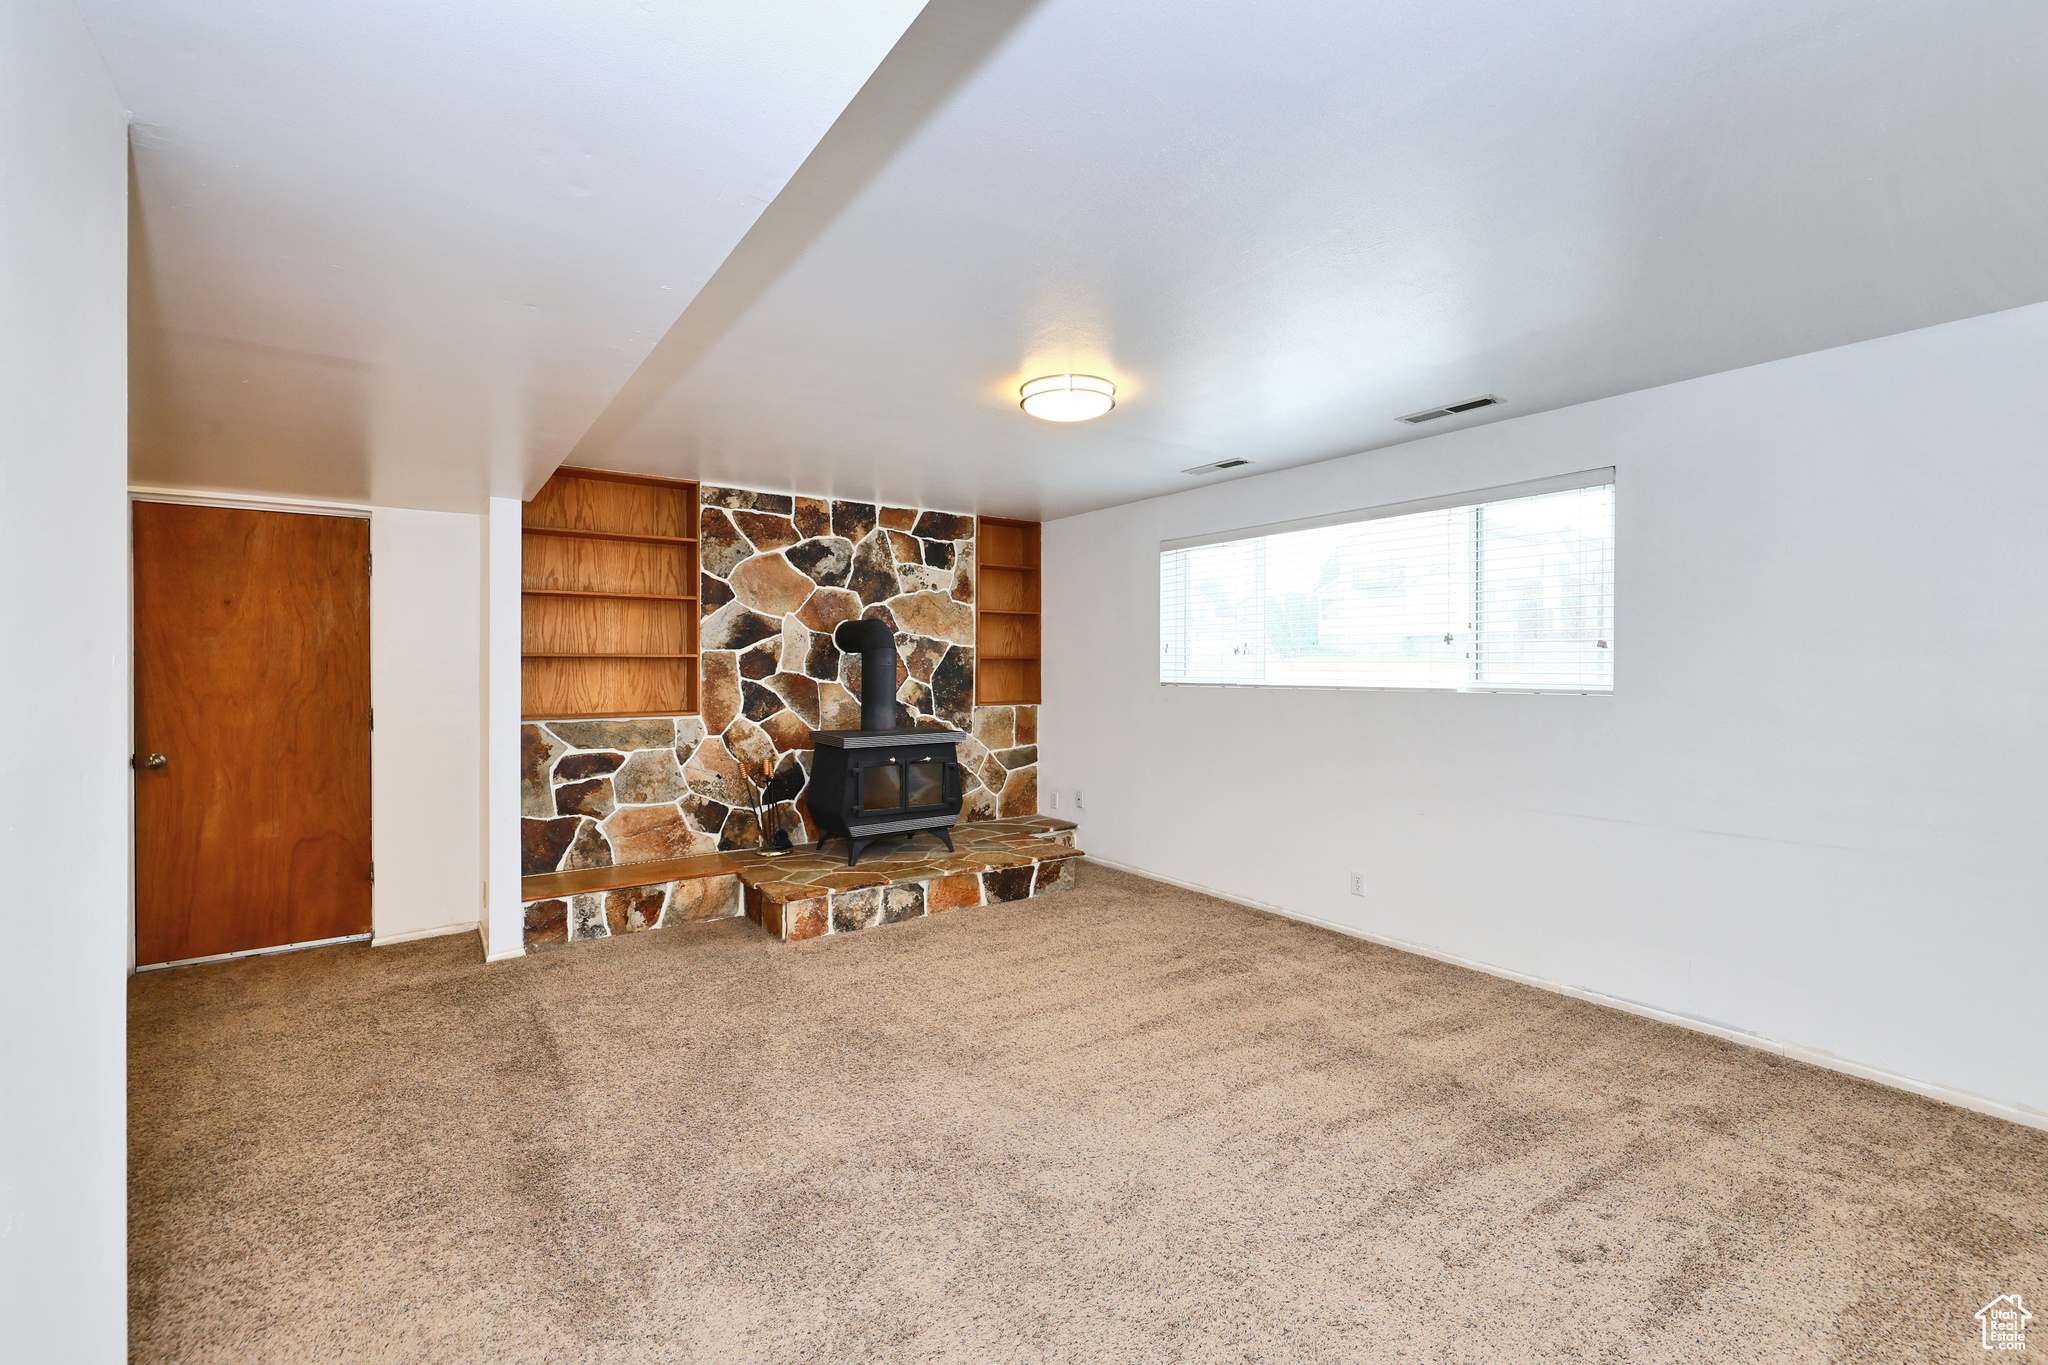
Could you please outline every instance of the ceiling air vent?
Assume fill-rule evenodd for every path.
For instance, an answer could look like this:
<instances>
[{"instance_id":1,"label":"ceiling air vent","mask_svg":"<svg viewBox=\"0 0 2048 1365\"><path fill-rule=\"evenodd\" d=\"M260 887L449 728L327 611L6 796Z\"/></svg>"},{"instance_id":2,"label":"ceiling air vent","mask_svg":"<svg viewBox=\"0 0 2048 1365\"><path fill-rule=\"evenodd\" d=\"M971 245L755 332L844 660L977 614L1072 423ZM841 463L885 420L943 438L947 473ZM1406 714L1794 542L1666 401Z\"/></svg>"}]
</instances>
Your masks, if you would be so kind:
<instances>
[{"instance_id":1,"label":"ceiling air vent","mask_svg":"<svg viewBox=\"0 0 2048 1365\"><path fill-rule=\"evenodd\" d=\"M1470 400L1405 415L1395 419L1404 423L1417 424L1498 404L1501 400L1492 395L1485 395Z\"/></svg>"},{"instance_id":2,"label":"ceiling air vent","mask_svg":"<svg viewBox=\"0 0 2048 1365\"><path fill-rule=\"evenodd\" d=\"M1236 468L1248 465L1253 462L1243 458L1230 458L1182 470L1185 475L1202 475Z\"/></svg>"}]
</instances>

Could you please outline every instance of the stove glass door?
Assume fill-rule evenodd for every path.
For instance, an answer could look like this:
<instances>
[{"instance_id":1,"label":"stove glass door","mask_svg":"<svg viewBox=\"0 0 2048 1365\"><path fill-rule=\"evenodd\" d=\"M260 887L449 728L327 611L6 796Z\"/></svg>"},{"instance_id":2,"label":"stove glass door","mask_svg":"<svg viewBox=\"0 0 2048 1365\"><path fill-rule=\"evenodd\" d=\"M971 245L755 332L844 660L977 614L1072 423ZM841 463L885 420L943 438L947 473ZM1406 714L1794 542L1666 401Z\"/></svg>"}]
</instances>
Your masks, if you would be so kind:
<instances>
[{"instance_id":1,"label":"stove glass door","mask_svg":"<svg viewBox=\"0 0 2048 1365\"><path fill-rule=\"evenodd\" d=\"M865 812L895 810L902 807L902 765L886 763L864 768L860 771L860 807Z\"/></svg>"},{"instance_id":2,"label":"stove glass door","mask_svg":"<svg viewBox=\"0 0 2048 1365\"><path fill-rule=\"evenodd\" d=\"M914 808L945 804L944 765L935 759L907 765L907 806Z\"/></svg>"}]
</instances>

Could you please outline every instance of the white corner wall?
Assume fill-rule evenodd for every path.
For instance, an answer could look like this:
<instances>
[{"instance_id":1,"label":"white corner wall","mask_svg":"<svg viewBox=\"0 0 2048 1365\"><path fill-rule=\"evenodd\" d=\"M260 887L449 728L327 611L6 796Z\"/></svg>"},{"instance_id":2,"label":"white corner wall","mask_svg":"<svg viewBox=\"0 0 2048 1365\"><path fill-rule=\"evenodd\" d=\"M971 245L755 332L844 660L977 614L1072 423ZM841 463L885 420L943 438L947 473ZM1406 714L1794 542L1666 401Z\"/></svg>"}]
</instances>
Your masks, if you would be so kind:
<instances>
[{"instance_id":1,"label":"white corner wall","mask_svg":"<svg viewBox=\"0 0 2048 1365\"><path fill-rule=\"evenodd\" d=\"M1586 992L2035 1124L2048 1120L2048 996L2027 973L2048 946L2048 345L2048 306L2043 304L1056 521L1044 526L1044 790L1063 793L1091 855L1349 930ZM1608 464L1617 467L1617 691L1610 697L1172 688L1157 683L1157 551L1160 540L1503 484ZM1348 895L1349 870L1365 873L1367 897Z\"/></svg>"},{"instance_id":2,"label":"white corner wall","mask_svg":"<svg viewBox=\"0 0 2048 1365\"><path fill-rule=\"evenodd\" d=\"M371 513L371 584L373 856L376 874L373 890L374 942L381 944L438 934L476 931L482 904L482 870L477 855L483 820L475 794L481 762L482 703L477 685L482 632L476 597L482 519L479 515L379 508Z\"/></svg>"},{"instance_id":3,"label":"white corner wall","mask_svg":"<svg viewBox=\"0 0 2048 1365\"><path fill-rule=\"evenodd\" d=\"M0 579L8 584L0 662L0 705L14 720L0 758L0 840L50 875L0 897L0 1237L0 1360L60 1364L125 1360L125 1001L128 943L130 789L126 459L127 119L79 15L66 0L18 0L0 7Z\"/></svg>"},{"instance_id":4,"label":"white corner wall","mask_svg":"<svg viewBox=\"0 0 2048 1365\"><path fill-rule=\"evenodd\" d=\"M483 517L483 548L480 591L483 645L478 684L483 698L481 796L483 825L481 842L486 884L486 905L481 924L486 960L503 960L524 955L523 907L520 898L522 868L519 777L521 734L522 658L523 504L516 498L489 497Z\"/></svg>"}]
</instances>

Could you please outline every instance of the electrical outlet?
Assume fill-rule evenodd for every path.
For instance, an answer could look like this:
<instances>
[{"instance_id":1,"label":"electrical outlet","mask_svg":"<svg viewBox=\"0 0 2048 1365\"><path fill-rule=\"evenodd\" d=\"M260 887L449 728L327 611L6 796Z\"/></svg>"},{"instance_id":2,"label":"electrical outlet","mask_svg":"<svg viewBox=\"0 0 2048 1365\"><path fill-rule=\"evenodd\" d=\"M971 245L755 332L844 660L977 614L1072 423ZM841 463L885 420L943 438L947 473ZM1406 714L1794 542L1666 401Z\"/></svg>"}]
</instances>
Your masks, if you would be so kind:
<instances>
[{"instance_id":1,"label":"electrical outlet","mask_svg":"<svg viewBox=\"0 0 2048 1365\"><path fill-rule=\"evenodd\" d=\"M1074 792L1074 805L1076 809L1084 809L1084 804L1081 789L1076 788Z\"/></svg>"},{"instance_id":2,"label":"electrical outlet","mask_svg":"<svg viewBox=\"0 0 2048 1365\"><path fill-rule=\"evenodd\" d=\"M1350 894L1361 897L1365 896L1365 880L1363 872L1354 870L1350 874Z\"/></svg>"}]
</instances>

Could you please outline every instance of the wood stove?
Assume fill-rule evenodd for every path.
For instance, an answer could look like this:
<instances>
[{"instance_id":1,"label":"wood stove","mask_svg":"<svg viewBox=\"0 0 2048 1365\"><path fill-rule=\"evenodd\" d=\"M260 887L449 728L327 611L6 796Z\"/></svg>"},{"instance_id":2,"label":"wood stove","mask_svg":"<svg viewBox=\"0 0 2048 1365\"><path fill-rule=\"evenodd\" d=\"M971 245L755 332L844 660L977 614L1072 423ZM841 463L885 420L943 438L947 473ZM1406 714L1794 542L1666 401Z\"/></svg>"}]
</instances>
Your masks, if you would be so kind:
<instances>
[{"instance_id":1,"label":"wood stove","mask_svg":"<svg viewBox=\"0 0 2048 1365\"><path fill-rule=\"evenodd\" d=\"M949 827L957 823L962 806L962 780L955 746L964 735L954 730L899 728L894 697L897 657L893 633L883 622L871 618L840 623L833 640L842 651L862 654L862 729L811 732L815 750L807 800L824 837L846 838L849 867L874 840L888 834L930 832L952 849Z\"/></svg>"}]
</instances>

